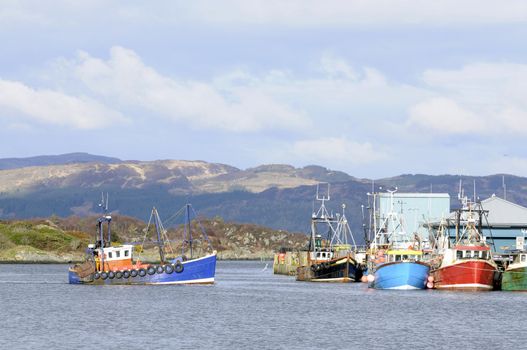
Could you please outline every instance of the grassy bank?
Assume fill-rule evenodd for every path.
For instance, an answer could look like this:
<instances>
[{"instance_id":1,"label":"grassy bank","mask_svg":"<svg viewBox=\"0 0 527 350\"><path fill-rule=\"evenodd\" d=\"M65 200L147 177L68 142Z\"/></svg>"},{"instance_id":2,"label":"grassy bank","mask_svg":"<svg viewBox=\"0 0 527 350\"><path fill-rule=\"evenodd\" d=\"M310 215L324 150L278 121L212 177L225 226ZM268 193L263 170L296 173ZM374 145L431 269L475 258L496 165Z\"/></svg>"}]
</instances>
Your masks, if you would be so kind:
<instances>
[{"instance_id":1,"label":"grassy bank","mask_svg":"<svg viewBox=\"0 0 527 350\"><path fill-rule=\"evenodd\" d=\"M65 263L83 261L85 248L92 241L95 230L95 218L81 218L71 217L62 219L54 217L47 219L16 221L0 221L0 263ZM255 225L226 223L219 218L212 220L202 220L200 225L194 221L192 227L196 240L196 250L208 248L208 242L201 237L202 229L208 238L213 249L217 251L219 260L265 260L272 259L274 252L283 246L300 248L306 243L306 237L301 234L293 234L279 230L274 230ZM115 244L126 242L139 242L143 241L146 226L145 222L125 217L115 217L112 232L112 240L116 240ZM146 246L136 250L135 257L143 261L155 262L159 257L157 248ZM173 243L174 255L178 255L181 251L181 245L183 234L183 227L173 227L167 233L168 237Z\"/></svg>"}]
</instances>

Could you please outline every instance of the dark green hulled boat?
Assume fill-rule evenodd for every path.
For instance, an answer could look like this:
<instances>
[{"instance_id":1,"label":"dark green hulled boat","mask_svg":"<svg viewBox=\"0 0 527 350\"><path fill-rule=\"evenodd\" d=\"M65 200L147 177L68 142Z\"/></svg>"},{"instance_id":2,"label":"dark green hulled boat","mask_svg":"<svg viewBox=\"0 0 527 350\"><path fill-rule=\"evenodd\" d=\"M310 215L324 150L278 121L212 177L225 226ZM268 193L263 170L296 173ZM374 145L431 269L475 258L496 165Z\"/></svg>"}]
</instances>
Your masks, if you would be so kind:
<instances>
[{"instance_id":1,"label":"dark green hulled boat","mask_svg":"<svg viewBox=\"0 0 527 350\"><path fill-rule=\"evenodd\" d=\"M527 252L520 252L515 258L512 264L507 267L502 276L501 289L505 291L527 291Z\"/></svg>"}]
</instances>

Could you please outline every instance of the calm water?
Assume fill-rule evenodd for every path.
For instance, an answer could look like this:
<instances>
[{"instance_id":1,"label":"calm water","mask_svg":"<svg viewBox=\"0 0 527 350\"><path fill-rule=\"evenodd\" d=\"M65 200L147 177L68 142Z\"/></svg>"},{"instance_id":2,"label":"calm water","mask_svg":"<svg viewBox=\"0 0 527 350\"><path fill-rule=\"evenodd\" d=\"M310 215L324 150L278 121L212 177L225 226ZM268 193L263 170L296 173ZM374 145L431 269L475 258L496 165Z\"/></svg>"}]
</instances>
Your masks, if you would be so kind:
<instances>
[{"instance_id":1,"label":"calm water","mask_svg":"<svg viewBox=\"0 0 527 350\"><path fill-rule=\"evenodd\" d=\"M432 291L371 291L363 284L332 285L295 282L293 278L272 275L272 263L265 271L263 262L219 262L217 269L217 284L213 286L75 286L67 285L67 265L0 265L0 349L178 349L393 349L446 349L455 348L476 349L527 348L527 337L524 332L527 325L527 293L482 292L481 293Z\"/></svg>"}]
</instances>

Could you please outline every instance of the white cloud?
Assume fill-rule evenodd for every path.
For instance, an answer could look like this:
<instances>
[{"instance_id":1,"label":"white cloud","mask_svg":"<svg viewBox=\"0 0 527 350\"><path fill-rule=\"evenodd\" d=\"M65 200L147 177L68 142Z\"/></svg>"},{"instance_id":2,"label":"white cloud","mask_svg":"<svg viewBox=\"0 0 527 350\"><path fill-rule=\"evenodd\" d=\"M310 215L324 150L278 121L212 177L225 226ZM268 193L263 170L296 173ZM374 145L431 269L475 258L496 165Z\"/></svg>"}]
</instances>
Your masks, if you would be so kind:
<instances>
[{"instance_id":1,"label":"white cloud","mask_svg":"<svg viewBox=\"0 0 527 350\"><path fill-rule=\"evenodd\" d=\"M343 59L334 56L329 54L324 54L321 59L321 67L324 72L328 74L329 77L334 78L343 78L353 80L357 80L358 76L351 66Z\"/></svg>"},{"instance_id":2,"label":"white cloud","mask_svg":"<svg viewBox=\"0 0 527 350\"><path fill-rule=\"evenodd\" d=\"M409 124L422 127L436 131L447 133L461 133L480 132L486 130L486 126L482 125L482 121L473 113L462 108L454 101L450 99L440 97L436 97L424 101L412 107L410 110Z\"/></svg>"},{"instance_id":3,"label":"white cloud","mask_svg":"<svg viewBox=\"0 0 527 350\"><path fill-rule=\"evenodd\" d=\"M134 51L120 47L112 47L110 58L106 61L93 57L86 53L80 53L77 61L72 64L75 76L95 94L104 97L116 98L121 103L128 106L142 107L166 119L185 122L198 127L217 128L232 131L255 131L267 129L300 129L309 124L309 120L299 111L293 109L275 99L270 95L243 82L226 88L203 81L175 79L164 76L151 67L145 65Z\"/></svg>"},{"instance_id":4,"label":"white cloud","mask_svg":"<svg viewBox=\"0 0 527 350\"><path fill-rule=\"evenodd\" d=\"M463 25L525 22L527 18L527 3L522 0L450 0L432 1L410 0L328 0L324 1L312 0L225 0L220 3L208 0L180 1L168 0L156 2L156 7L144 2L134 3L109 2L100 0L80 1L57 0L42 2L22 0L3 3L0 13L0 25L9 25L15 23L57 26L67 21L67 25L84 25L93 21L112 22L117 25L150 23L168 25L184 23L213 24L233 26L240 25L278 25L298 27L346 27L370 25L390 26L395 25L425 25L430 26L459 24Z\"/></svg>"},{"instance_id":5,"label":"white cloud","mask_svg":"<svg viewBox=\"0 0 527 350\"><path fill-rule=\"evenodd\" d=\"M331 135L337 129L344 133L363 128L376 132L388 120L400 124L408 105L416 103L430 94L425 90L407 85L392 83L379 71L370 67L354 67L341 57L329 54L323 54L307 77L300 77L290 71L272 69L258 75L244 69L236 69L199 81L166 76L144 63L136 52L122 47L112 47L108 60L96 57L81 51L75 60L58 59L52 72L46 75L46 79L54 82L63 80L65 75L73 80L60 83L69 89L77 90L83 86L87 93L102 101L111 101L113 107L134 114L200 128L215 129L233 132L254 132L268 130L285 131L312 136L313 132Z\"/></svg>"},{"instance_id":6,"label":"white cloud","mask_svg":"<svg viewBox=\"0 0 527 350\"><path fill-rule=\"evenodd\" d=\"M319 162L323 164L329 164L333 166L340 165L339 169L345 168L350 164L357 165L373 163L386 157L387 155L380 151L376 150L372 144L368 142L362 143L349 140L343 137L325 137L321 138L297 141L293 144L291 152L296 159L301 159L308 162Z\"/></svg>"},{"instance_id":7,"label":"white cloud","mask_svg":"<svg viewBox=\"0 0 527 350\"><path fill-rule=\"evenodd\" d=\"M502 155L500 156L494 156L484 163L484 169L480 169L482 168L481 164L479 164L480 168L477 165L473 168L477 169L480 174L517 174L524 177L527 172L527 157Z\"/></svg>"},{"instance_id":8,"label":"white cloud","mask_svg":"<svg viewBox=\"0 0 527 350\"><path fill-rule=\"evenodd\" d=\"M101 128L118 121L124 121L124 117L119 113L112 110L106 107L100 103L88 97L77 97L68 95L61 92L45 89L34 89L20 82L4 80L0 80L0 117L6 117L14 112L26 119L46 124L59 125L82 129L94 129Z\"/></svg>"},{"instance_id":9,"label":"white cloud","mask_svg":"<svg viewBox=\"0 0 527 350\"><path fill-rule=\"evenodd\" d=\"M461 24L519 22L527 20L527 4L520 0L504 0L499 2L490 0L451 0L431 1L409 0L353 0L349 1L333 0L320 1L314 0L294 0L290 1L272 0L232 0L222 2L221 6L212 6L208 0L199 0L182 9L186 18L208 22L264 24L282 24L288 26L347 26L377 24L383 26L397 24L420 24L429 25L461 23Z\"/></svg>"},{"instance_id":10,"label":"white cloud","mask_svg":"<svg viewBox=\"0 0 527 350\"><path fill-rule=\"evenodd\" d=\"M427 88L437 96L423 100L409 109L409 124L430 130L445 133L512 134L527 133L527 101L524 97L527 93L527 65L506 63L474 63L465 66L458 70L427 70L422 76Z\"/></svg>"}]
</instances>

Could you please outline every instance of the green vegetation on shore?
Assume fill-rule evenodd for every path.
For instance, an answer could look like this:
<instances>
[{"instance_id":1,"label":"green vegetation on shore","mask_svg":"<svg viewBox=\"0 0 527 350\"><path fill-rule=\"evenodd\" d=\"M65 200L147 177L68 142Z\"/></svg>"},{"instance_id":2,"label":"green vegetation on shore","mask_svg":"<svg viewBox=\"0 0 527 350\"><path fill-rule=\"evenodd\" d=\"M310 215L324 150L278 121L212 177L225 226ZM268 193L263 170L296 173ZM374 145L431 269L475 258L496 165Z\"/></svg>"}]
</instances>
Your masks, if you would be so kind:
<instances>
[{"instance_id":1,"label":"green vegetation on shore","mask_svg":"<svg viewBox=\"0 0 527 350\"><path fill-rule=\"evenodd\" d=\"M82 260L86 246L92 241L96 230L94 217L83 218L75 217L62 218L52 217L48 219L38 219L19 221L0 221L0 262L54 262L61 263ZM284 246L300 248L305 244L306 238L303 234L294 234L250 224L225 223L220 217L212 220L201 220L201 227L197 222L193 222L192 229L198 237L202 227L209 238L213 248L217 250L219 259L249 259L272 258L273 252ZM133 218L122 216L115 216L112 225L112 240L117 243L132 242L141 242L145 234L146 223ZM183 232L182 226L170 229L167 234L175 250L180 251ZM147 245L141 254L143 260L155 259L157 251L155 247Z\"/></svg>"}]
</instances>

